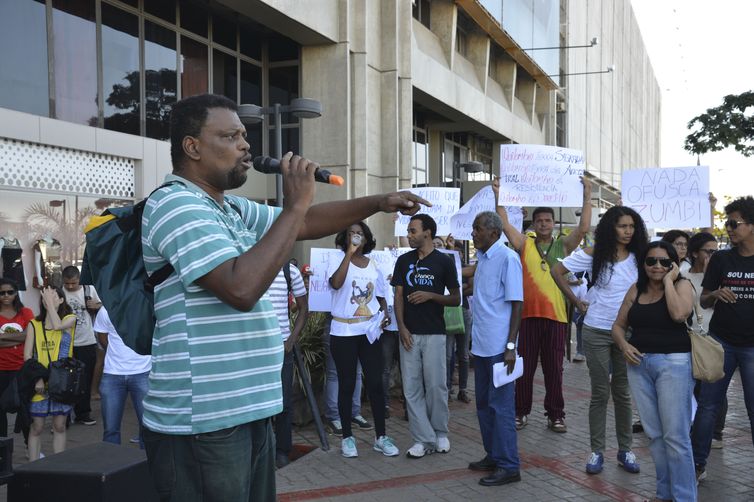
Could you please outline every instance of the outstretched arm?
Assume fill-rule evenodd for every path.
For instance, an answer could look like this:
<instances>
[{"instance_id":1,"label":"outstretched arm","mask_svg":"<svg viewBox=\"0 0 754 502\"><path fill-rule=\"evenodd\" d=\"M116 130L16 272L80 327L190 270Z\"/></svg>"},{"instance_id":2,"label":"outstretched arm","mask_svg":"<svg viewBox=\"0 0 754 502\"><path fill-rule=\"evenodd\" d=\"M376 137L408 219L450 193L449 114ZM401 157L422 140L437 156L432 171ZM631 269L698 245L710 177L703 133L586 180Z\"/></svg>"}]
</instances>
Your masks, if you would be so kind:
<instances>
[{"instance_id":1,"label":"outstretched arm","mask_svg":"<svg viewBox=\"0 0 754 502\"><path fill-rule=\"evenodd\" d=\"M499 178L496 176L492 183L492 187L496 206L496 211L503 223L503 230L508 240L516 251L520 251L524 244L526 238L524 234L522 233L512 225L510 223L504 206L498 205L499 195Z\"/></svg>"}]
</instances>

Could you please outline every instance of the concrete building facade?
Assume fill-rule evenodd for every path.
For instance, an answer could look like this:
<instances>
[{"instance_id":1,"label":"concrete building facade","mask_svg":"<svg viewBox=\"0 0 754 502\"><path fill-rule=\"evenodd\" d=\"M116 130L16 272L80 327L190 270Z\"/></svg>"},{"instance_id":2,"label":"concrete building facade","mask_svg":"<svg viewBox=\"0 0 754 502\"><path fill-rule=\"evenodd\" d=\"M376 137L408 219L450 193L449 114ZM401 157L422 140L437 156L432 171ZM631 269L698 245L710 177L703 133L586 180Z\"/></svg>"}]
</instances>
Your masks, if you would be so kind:
<instances>
[{"instance_id":1,"label":"concrete building facade","mask_svg":"<svg viewBox=\"0 0 754 502\"><path fill-rule=\"evenodd\" d=\"M63 265L80 261L83 239L81 231L89 216L110 205L129 203L148 195L171 169L165 119L174 100L204 92L223 94L240 103L285 104L300 96L321 101L323 116L311 120L282 115L283 147L311 158L347 180L344 187L318 186L317 201L380 193L415 186L461 186L465 199L492 178L501 143L557 144L586 151L590 173L617 187L621 168L656 163L659 158L659 94L628 0L305 0L7 0L0 4L0 67L0 236L22 248L24 273L30 286L32 276L48 274L34 263L32 247L44 238L59 240ZM274 177L253 173L238 193L255 200L275 202ZM274 123L269 119L248 127L254 155L273 153ZM567 77L562 91L554 74L601 66L606 61L643 73L617 71L612 75ZM572 52L524 50L543 45L566 45L598 33L603 42L597 52L589 48L579 55ZM392 218L378 214L369 221L381 245L392 242ZM296 247L296 257L306 260L309 246L331 246L331 239ZM465 173L462 166L471 160L483 164L482 173Z\"/></svg>"}]
</instances>

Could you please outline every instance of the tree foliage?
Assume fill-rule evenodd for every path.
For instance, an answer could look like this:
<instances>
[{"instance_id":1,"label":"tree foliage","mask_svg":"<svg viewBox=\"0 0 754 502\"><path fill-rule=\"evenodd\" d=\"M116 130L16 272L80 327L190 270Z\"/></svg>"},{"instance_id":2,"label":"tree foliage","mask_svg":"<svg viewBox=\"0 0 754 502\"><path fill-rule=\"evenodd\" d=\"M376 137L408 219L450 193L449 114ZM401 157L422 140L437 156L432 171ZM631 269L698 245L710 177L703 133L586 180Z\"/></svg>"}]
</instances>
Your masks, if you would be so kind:
<instances>
[{"instance_id":1,"label":"tree foliage","mask_svg":"<svg viewBox=\"0 0 754 502\"><path fill-rule=\"evenodd\" d=\"M728 95L724 97L723 104L717 107L708 109L706 113L696 116L688 123L687 128L692 131L685 139L684 149L693 154L701 154L723 150L728 147L733 146L738 152L747 157L754 155L754 91L748 91L738 95Z\"/></svg>"}]
</instances>

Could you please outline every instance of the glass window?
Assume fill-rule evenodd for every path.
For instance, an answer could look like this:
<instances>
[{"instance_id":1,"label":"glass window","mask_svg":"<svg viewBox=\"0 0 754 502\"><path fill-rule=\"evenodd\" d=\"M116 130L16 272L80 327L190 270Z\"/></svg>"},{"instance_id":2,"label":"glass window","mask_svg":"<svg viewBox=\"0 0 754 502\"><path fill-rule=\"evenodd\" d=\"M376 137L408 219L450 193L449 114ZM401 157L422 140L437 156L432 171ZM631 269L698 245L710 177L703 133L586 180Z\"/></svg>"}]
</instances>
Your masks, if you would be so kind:
<instances>
[{"instance_id":1,"label":"glass window","mask_svg":"<svg viewBox=\"0 0 754 502\"><path fill-rule=\"evenodd\" d=\"M230 21L218 15L213 15L212 21L213 29L213 42L220 44L235 51L237 47L236 38L236 24L232 21Z\"/></svg>"},{"instance_id":2,"label":"glass window","mask_svg":"<svg viewBox=\"0 0 754 502\"><path fill-rule=\"evenodd\" d=\"M102 60L104 115L104 128L136 135L140 134L140 105L141 99L139 61L138 18L112 6L102 3Z\"/></svg>"},{"instance_id":3,"label":"glass window","mask_svg":"<svg viewBox=\"0 0 754 502\"><path fill-rule=\"evenodd\" d=\"M299 47L297 43L285 37L276 37L269 40L268 49L268 57L270 62L294 60L299 60Z\"/></svg>"},{"instance_id":4,"label":"glass window","mask_svg":"<svg viewBox=\"0 0 754 502\"><path fill-rule=\"evenodd\" d=\"M145 91L146 135L152 138L164 140L169 138L169 116L171 104L176 101L177 90L176 51L176 37L175 32L145 20L144 25L144 45Z\"/></svg>"},{"instance_id":5,"label":"glass window","mask_svg":"<svg viewBox=\"0 0 754 502\"><path fill-rule=\"evenodd\" d=\"M185 0L180 0L180 21L181 27L203 37L208 37L208 26L209 14L205 6L196 2Z\"/></svg>"},{"instance_id":6,"label":"glass window","mask_svg":"<svg viewBox=\"0 0 754 502\"><path fill-rule=\"evenodd\" d=\"M237 58L218 50L213 50L213 92L216 94L221 94L235 101L238 99L237 93L238 85Z\"/></svg>"},{"instance_id":7,"label":"glass window","mask_svg":"<svg viewBox=\"0 0 754 502\"><path fill-rule=\"evenodd\" d=\"M258 35L258 28L247 26L241 26L239 30L240 36L240 49L241 53L256 60L261 61L262 43L261 39Z\"/></svg>"},{"instance_id":8,"label":"glass window","mask_svg":"<svg viewBox=\"0 0 754 502\"><path fill-rule=\"evenodd\" d=\"M284 105L288 105L294 99L298 97L299 90L298 83L299 82L298 75L299 66L287 66L289 67L269 68L269 101L271 105L277 103ZM281 119L282 124L294 123L298 123L298 119L290 113L283 113Z\"/></svg>"},{"instance_id":9,"label":"glass window","mask_svg":"<svg viewBox=\"0 0 754 502\"><path fill-rule=\"evenodd\" d=\"M144 0L144 11L171 23L176 23L176 15L175 0Z\"/></svg>"},{"instance_id":10,"label":"glass window","mask_svg":"<svg viewBox=\"0 0 754 502\"><path fill-rule=\"evenodd\" d=\"M281 133L282 155L290 151L296 154L300 154L299 135L299 129L297 128L283 128ZM269 130L269 139L270 151L269 155L276 156L275 133L274 127Z\"/></svg>"},{"instance_id":11,"label":"glass window","mask_svg":"<svg viewBox=\"0 0 754 502\"><path fill-rule=\"evenodd\" d=\"M413 4L413 12L412 10L413 17L420 21L425 27L430 28L430 0L415 0Z\"/></svg>"},{"instance_id":12,"label":"glass window","mask_svg":"<svg viewBox=\"0 0 754 502\"><path fill-rule=\"evenodd\" d=\"M261 105L262 101L261 92L261 68L253 64L241 61L241 103L248 104L254 104Z\"/></svg>"},{"instance_id":13,"label":"glass window","mask_svg":"<svg viewBox=\"0 0 754 502\"><path fill-rule=\"evenodd\" d=\"M3 0L0 4L0 48L0 69L0 106L41 116L49 116L48 56L45 2L41 1L17 0Z\"/></svg>"},{"instance_id":14,"label":"glass window","mask_svg":"<svg viewBox=\"0 0 754 502\"><path fill-rule=\"evenodd\" d=\"M98 121L96 42L96 29L94 0L54 0L52 17L54 48L55 117L63 120L96 126Z\"/></svg>"},{"instance_id":15,"label":"glass window","mask_svg":"<svg viewBox=\"0 0 754 502\"><path fill-rule=\"evenodd\" d=\"M181 39L181 97L184 98L208 92L208 49L206 45L183 36Z\"/></svg>"},{"instance_id":16,"label":"glass window","mask_svg":"<svg viewBox=\"0 0 754 502\"><path fill-rule=\"evenodd\" d=\"M422 131L415 129L412 147L412 186L427 186L429 182L428 177L429 149L426 134Z\"/></svg>"}]
</instances>

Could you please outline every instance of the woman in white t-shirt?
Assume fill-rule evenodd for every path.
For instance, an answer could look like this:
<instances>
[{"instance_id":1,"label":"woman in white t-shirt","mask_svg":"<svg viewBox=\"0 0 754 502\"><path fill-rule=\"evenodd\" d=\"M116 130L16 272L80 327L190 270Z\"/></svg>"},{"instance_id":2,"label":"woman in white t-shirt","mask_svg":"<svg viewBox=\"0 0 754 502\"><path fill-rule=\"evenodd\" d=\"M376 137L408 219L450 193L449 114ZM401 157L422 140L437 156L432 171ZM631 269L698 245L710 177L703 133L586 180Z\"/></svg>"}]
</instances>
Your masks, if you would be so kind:
<instances>
[{"instance_id":1,"label":"woman in white t-shirt","mask_svg":"<svg viewBox=\"0 0 754 502\"><path fill-rule=\"evenodd\" d=\"M390 322L384 297L385 281L375 263L364 255L372 251L376 244L370 229L364 222L359 222L340 232L335 239L336 246L342 252L331 255L327 275L332 292L330 346L338 377L338 408L342 426L342 456L355 458L358 454L352 432L351 403L357 376L357 362L361 362L365 383L373 414L375 429L375 440L373 448L387 456L399 455L399 450L385 432L384 392L382 382L382 351L379 339L369 342L367 331L373 332L375 327L379 330Z\"/></svg>"},{"instance_id":2,"label":"woman in white t-shirt","mask_svg":"<svg viewBox=\"0 0 754 502\"><path fill-rule=\"evenodd\" d=\"M605 436L607 405L611 393L614 400L616 428L619 450L617 457L620 465L628 472L637 473L641 470L634 454L631 450L632 434L632 412L626 365L622 352L612 339L611 329L626 293L638 277L637 258L648 244L647 232L642 217L632 209L622 206L614 206L603 215L595 231L595 244L593 248L579 249L552 268L551 273L557 285L573 305L585 315L582 337L585 354L590 376L592 394L589 413L591 453L586 466L586 473L596 474L602 471L606 445ZM585 300L578 299L569 286L567 272L589 272L592 283Z\"/></svg>"}]
</instances>

